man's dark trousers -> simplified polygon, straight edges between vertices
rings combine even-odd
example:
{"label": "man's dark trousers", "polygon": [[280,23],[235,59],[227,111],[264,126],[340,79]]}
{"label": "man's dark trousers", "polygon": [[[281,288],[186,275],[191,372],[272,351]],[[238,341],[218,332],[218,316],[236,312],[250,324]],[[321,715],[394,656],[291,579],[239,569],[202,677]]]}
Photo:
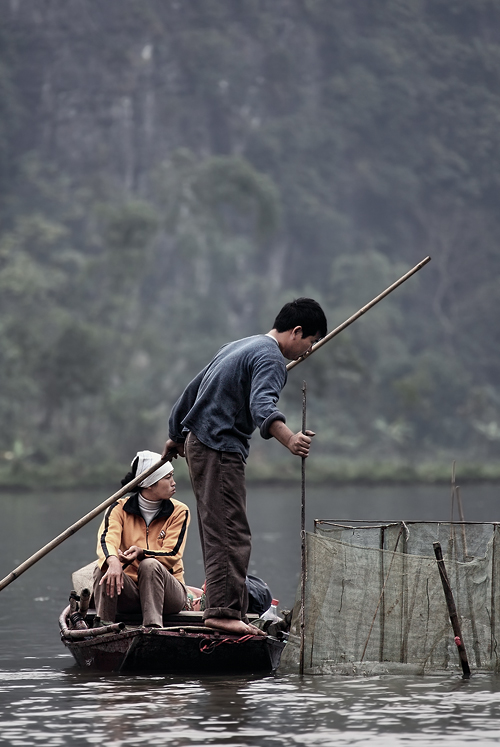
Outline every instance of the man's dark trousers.
{"label": "man's dark trousers", "polygon": [[245,465],[240,453],[217,451],[203,445],[191,431],[186,440],[185,449],[193,490],[196,496],[200,537],[206,578],[206,608],[204,614],[205,619],[218,617],[247,620],[248,595],[245,583],[251,551],[251,535],[246,512]]}

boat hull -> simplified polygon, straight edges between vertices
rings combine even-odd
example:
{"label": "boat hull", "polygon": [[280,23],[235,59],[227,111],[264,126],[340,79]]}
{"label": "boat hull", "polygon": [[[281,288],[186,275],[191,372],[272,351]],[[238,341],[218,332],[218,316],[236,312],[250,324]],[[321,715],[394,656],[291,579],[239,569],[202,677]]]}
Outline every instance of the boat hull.
{"label": "boat hull", "polygon": [[92,639],[72,640],[63,639],[64,643],[71,652],[80,667],[90,670],[124,672],[186,673],[207,674],[236,673],[270,673],[277,669],[285,642],[269,636],[240,637],[227,635],[217,632],[207,632],[188,630],[151,629],[135,628],[116,633],[108,633]]}

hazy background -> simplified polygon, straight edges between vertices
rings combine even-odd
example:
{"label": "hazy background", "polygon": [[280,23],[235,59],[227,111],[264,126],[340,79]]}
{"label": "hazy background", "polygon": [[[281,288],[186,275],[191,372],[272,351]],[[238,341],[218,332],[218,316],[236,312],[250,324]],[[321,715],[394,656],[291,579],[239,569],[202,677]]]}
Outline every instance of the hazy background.
{"label": "hazy background", "polygon": [[[464,476],[499,476],[500,376],[498,308],[500,293],[500,4],[492,0],[227,0],[0,0],[0,483],[80,485],[115,479],[139,448],[162,450],[170,407],[190,379],[224,341],[269,329],[281,304],[299,295],[312,295],[324,305],[331,329],[430,253],[433,261],[387,300],[290,375],[281,403],[292,427],[300,428],[302,378],[308,384],[308,424],[319,434],[308,467],[310,479],[430,479],[447,474],[455,457]],[[250,477],[296,476],[301,468],[279,445],[267,445],[256,435],[249,464]]]}

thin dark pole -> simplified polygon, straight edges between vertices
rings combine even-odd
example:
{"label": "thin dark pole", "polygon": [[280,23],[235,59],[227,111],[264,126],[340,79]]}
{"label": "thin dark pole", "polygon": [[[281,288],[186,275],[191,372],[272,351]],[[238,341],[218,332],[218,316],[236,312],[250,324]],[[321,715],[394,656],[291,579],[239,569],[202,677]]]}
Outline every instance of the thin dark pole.
{"label": "thin dark pole", "polygon": [[[303,675],[304,671],[305,628],[305,595],[306,573],[306,527],[305,504],[306,495],[305,494],[305,468],[306,458],[302,456],[301,465],[302,470],[301,487],[301,595],[300,618],[300,665],[299,667],[300,675]],[[306,382],[303,380],[302,391],[302,433],[306,434],[306,408],[307,404],[306,395]]]}
{"label": "thin dark pole", "polygon": [[461,501],[460,487],[456,485],[456,492],[457,502],[459,514],[461,525],[463,546],[464,562],[466,561],[467,557],[469,557],[468,553],[467,544],[465,524],[465,518],[464,516],[462,500]]}
{"label": "thin dark pole", "polygon": [[455,467],[456,463],[453,459],[452,466],[451,489],[451,513],[450,524],[453,524],[454,514],[454,504],[456,488]]}
{"label": "thin dark pole", "polygon": [[463,672],[463,679],[469,679],[471,674],[466,651],[463,641],[459,620],[454,599],[449,580],[443,558],[441,546],[439,542],[434,542],[433,546],[444,591],[450,619],[452,626]]}

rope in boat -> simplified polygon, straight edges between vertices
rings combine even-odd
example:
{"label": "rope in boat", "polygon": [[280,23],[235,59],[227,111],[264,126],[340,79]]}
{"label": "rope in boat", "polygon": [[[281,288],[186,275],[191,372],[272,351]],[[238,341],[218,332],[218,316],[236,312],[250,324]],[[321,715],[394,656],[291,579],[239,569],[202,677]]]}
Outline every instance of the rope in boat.
{"label": "rope in boat", "polygon": [[238,644],[243,643],[255,637],[255,636],[251,634],[247,634],[237,639],[231,638],[222,638],[218,640],[205,638],[202,639],[199,644],[199,648],[200,652],[207,654],[212,654],[215,648],[225,643],[230,644]]}

